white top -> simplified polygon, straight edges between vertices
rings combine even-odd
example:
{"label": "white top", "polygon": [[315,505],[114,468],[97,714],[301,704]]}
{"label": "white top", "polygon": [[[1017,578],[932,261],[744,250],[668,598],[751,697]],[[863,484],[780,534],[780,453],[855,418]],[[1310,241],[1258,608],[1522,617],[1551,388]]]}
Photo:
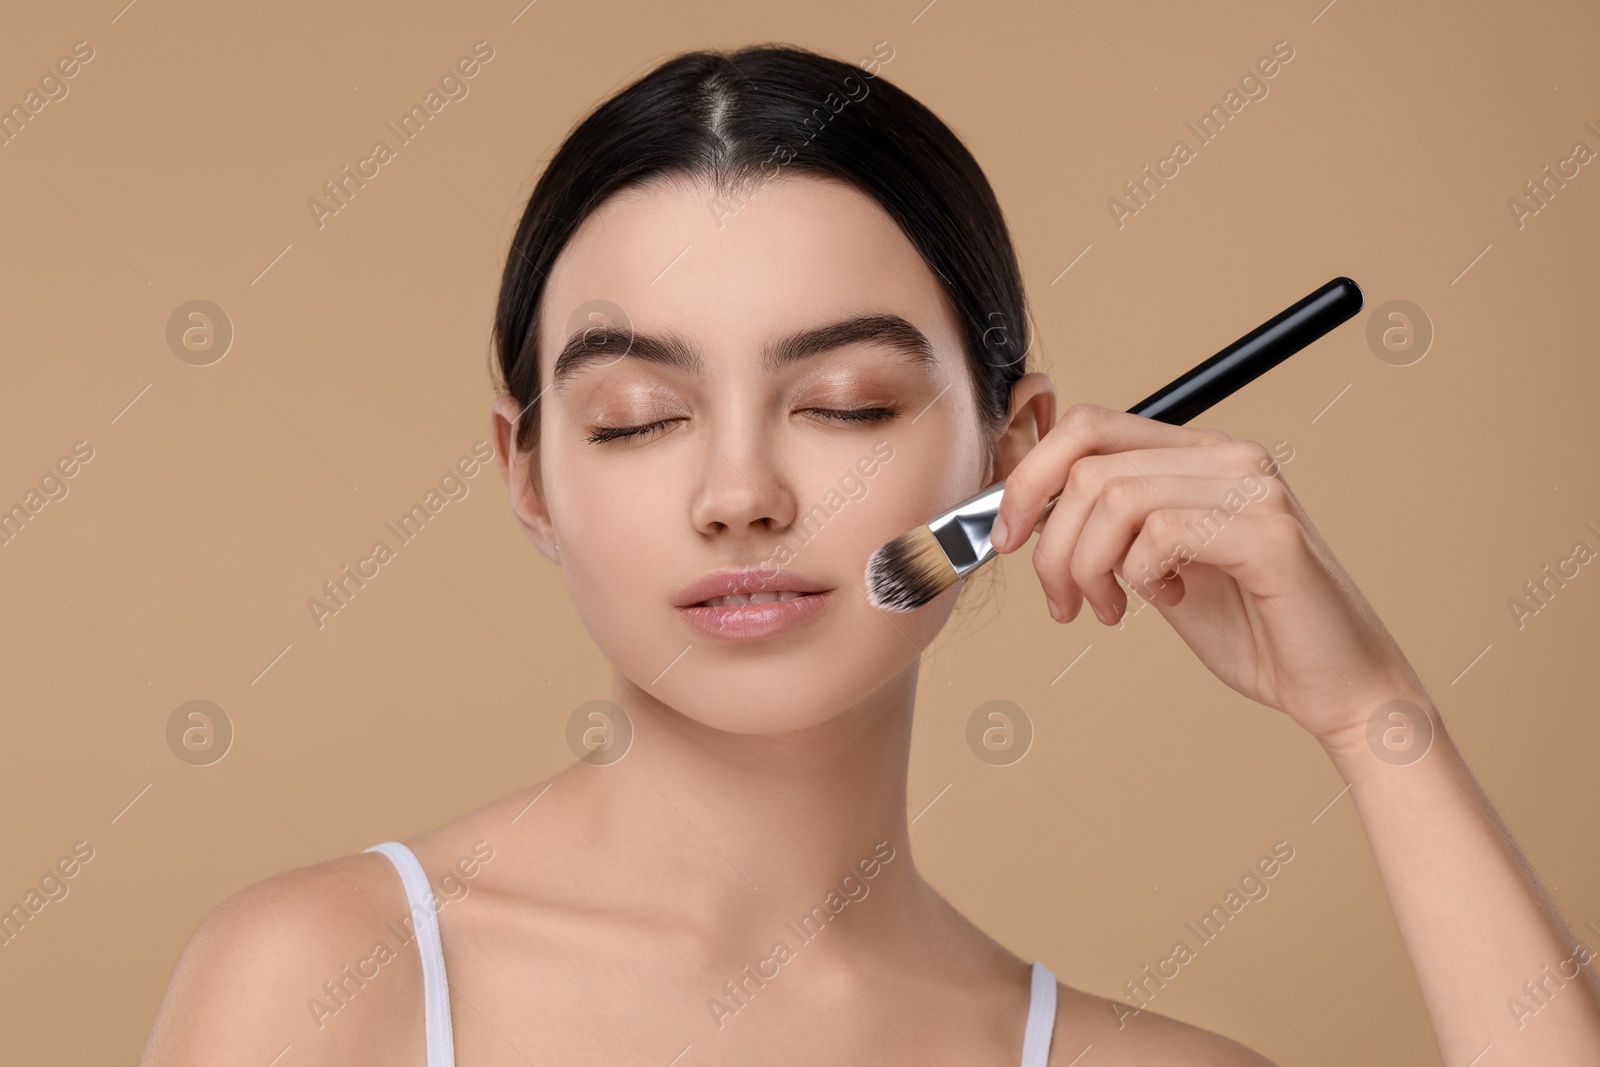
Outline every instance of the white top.
{"label": "white top", "polygon": [[[387,855],[400,875],[414,923],[423,976],[424,1016],[428,1067],[455,1067],[449,993],[435,902],[426,873],[410,848],[393,840],[363,850]],[[1025,1027],[1021,1067],[1046,1067],[1055,1019],[1057,986],[1055,975],[1038,960],[1032,962],[1030,1007]]]}

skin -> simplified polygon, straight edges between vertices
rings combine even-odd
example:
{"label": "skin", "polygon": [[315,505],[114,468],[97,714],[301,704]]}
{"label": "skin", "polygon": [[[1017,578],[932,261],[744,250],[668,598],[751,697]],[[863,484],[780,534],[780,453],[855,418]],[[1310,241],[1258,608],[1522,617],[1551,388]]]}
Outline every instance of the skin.
{"label": "skin", "polygon": [[[613,301],[641,334],[674,335],[700,354],[699,374],[621,356],[543,393],[538,447],[522,453],[511,445],[520,405],[501,397],[490,421],[516,524],[561,573],[584,626],[613,667],[612,700],[626,711],[634,736],[624,758],[604,766],[581,764],[407,842],[433,878],[451,987],[456,1054],[462,1064],[605,1062],[708,1064],[1017,1064],[1028,1006],[1029,966],[959,914],[918,874],[908,841],[906,780],[918,665],[955,606],[954,588],[913,614],[883,613],[866,602],[861,575],[874,549],[996,479],[1010,477],[1005,514],[1014,530],[1042,529],[1033,562],[1049,595],[1074,615],[1082,597],[1121,606],[1117,581],[1171,538],[1167,509],[1202,503],[1264,451],[1252,443],[1078,404],[1058,421],[1052,384],[1036,372],[1016,383],[1007,424],[991,435],[979,421],[956,314],[917,251],[876,203],[841,182],[787,177],[770,182],[718,227],[706,188],[675,180],[615,196],[588,217],[552,269],[539,326],[542,389],[575,312],[589,300]],[[1280,477],[1158,595],[1156,606],[1225,683],[1294,717],[1320,740],[1351,783],[1449,1062],[1464,1062],[1493,1039],[1498,1063],[1552,1063],[1600,1045],[1594,994],[1574,983],[1515,1038],[1491,1016],[1540,964],[1565,958],[1558,918],[1497,833],[1459,797],[1491,810],[1441,729],[1427,758],[1403,769],[1362,756],[1365,715],[1391,693],[1426,699],[1399,650],[1312,528]],[[142,1060],[153,1067],[218,1063],[328,1063],[424,1063],[418,952],[384,925],[406,913],[401,886],[386,858],[361,853],[274,877],[235,894],[203,921],[180,959]],[[712,570],[767,561],[799,520],[880,440],[894,452],[789,564],[831,588],[823,613],[775,639],[733,643],[689,630],[672,604],[683,585]],[[1119,1021],[1108,1000],[1060,984],[1051,1065],[1064,1067],[1092,1042],[1085,1066],[1270,1063],[1235,1041],[1146,1011]],[[775,337],[862,313],[897,314],[929,338],[932,362],[919,366],[884,345],[845,345],[770,374],[756,357]],[[781,939],[794,957],[719,1027],[706,1002]],[[383,939],[395,953],[318,1024],[306,1002]],[[852,899],[814,942],[800,942],[785,926],[844,885]],[[650,436],[591,443],[590,433],[669,420]],[[819,412],[891,407],[896,417],[849,423]],[[1342,671],[1336,674],[1281,617],[1291,619]],[[1043,501],[1064,487],[1067,494],[1042,523]]]}

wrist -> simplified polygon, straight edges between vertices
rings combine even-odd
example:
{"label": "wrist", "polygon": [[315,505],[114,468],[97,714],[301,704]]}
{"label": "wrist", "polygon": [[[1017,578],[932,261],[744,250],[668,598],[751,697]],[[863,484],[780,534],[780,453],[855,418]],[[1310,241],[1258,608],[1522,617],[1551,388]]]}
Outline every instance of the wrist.
{"label": "wrist", "polygon": [[1345,725],[1317,738],[1330,760],[1345,780],[1353,784],[1363,778],[1412,766],[1430,758],[1435,750],[1451,744],[1438,708],[1419,685],[1397,685],[1375,691],[1352,705],[1352,713]]}

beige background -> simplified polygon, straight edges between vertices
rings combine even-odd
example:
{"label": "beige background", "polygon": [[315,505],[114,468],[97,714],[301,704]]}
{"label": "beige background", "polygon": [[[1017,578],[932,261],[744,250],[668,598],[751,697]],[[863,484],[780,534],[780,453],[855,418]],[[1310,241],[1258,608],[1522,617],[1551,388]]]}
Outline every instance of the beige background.
{"label": "beige background", "polygon": [[[1295,450],[1285,472],[1328,540],[1402,642],[1474,766],[1575,928],[1600,918],[1595,786],[1600,567],[1588,566],[1519,632],[1506,602],[1600,521],[1594,323],[1600,164],[1591,164],[1520,230],[1505,201],[1600,125],[1599,17],[1592,5],[1465,2],[1126,3],[756,3],[713,0],[388,5],[111,3],[11,6],[0,42],[0,104],[16,103],[78,39],[96,56],[0,155],[6,348],[0,397],[0,503],[9,508],[80,439],[95,455],[0,555],[3,600],[0,902],[9,908],[78,840],[96,855],[0,956],[0,1014],[8,1062],[135,1062],[175,958],[200,917],[233,890],[269,874],[421,831],[565,765],[568,712],[607,691],[607,674],[549,564],[518,536],[491,470],[319,632],[304,604],[487,434],[489,327],[507,240],[543,160],[597,99],[678,50],[779,39],[855,61],[886,40],[895,54],[882,73],[926,102],[970,143],[1012,222],[1040,335],[1035,352],[1067,398],[1124,407],[1336,274],[1354,276],[1369,298],[1361,317],[1197,421]],[[929,657],[915,736],[910,797],[917,862],[955,903],[1024,958],[1040,957],[1068,983],[1112,997],[1280,839],[1296,859],[1159,997],[1155,1009],[1233,1035],[1284,1064],[1437,1064],[1425,1015],[1349,797],[1310,738],[1209,676],[1152,610],[1108,631],[1086,612],[1067,628],[1050,623],[1025,552],[1006,560]],[[470,87],[320,231],[305,204],[480,39],[496,50]],[[1105,203],[1170,145],[1280,39],[1296,51],[1269,87],[1121,230]],[[1017,701],[1036,724],[1035,747],[1012,768],[984,766],[965,747],[967,715],[991,698]],[[165,741],[172,710],[197,697],[219,703],[238,732],[227,757],[207,768],[180,763]],[[1394,298],[1420,304],[1438,333],[1425,359],[1403,368],[1379,360],[1365,341],[1370,310]],[[223,307],[237,334],[225,359],[201,368],[176,359],[164,336],[174,308],[200,297]]]}

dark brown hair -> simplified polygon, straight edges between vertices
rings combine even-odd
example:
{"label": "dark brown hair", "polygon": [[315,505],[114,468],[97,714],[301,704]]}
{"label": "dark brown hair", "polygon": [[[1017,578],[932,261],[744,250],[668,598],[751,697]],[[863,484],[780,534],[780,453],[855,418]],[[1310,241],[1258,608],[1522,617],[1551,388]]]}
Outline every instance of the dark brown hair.
{"label": "dark brown hair", "polygon": [[790,45],[756,45],[729,53],[693,51],[669,59],[598,105],[563,141],[530,195],[507,257],[493,328],[501,390],[515,398],[525,413],[516,430],[515,447],[525,452],[539,440],[537,323],[547,273],[583,218],[618,190],[679,176],[707,181],[729,205],[756,180],[802,172],[845,180],[876,201],[897,223],[940,280],[963,325],[981,420],[996,431],[1009,415],[1011,385],[1022,375],[1030,341],[1024,294],[1014,249],[1001,210],[983,171],[956,135],[924,105],[877,74],[878,61],[856,66]]}

